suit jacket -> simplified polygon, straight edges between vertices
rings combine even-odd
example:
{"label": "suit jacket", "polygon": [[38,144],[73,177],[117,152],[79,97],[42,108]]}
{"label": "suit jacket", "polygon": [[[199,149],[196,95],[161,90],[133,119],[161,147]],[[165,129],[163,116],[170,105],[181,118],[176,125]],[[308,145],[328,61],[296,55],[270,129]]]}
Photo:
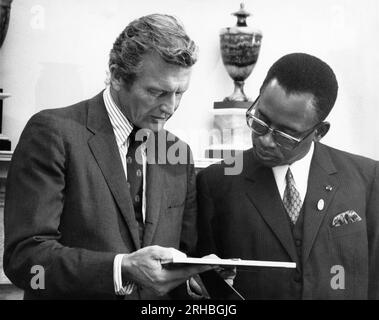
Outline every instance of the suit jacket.
{"label": "suit jacket", "polygon": [[[279,194],[271,168],[264,167],[255,159],[251,149],[243,153],[243,166],[242,173],[238,175],[224,175],[225,163],[214,165],[200,172],[198,176],[198,200],[199,212],[198,227],[199,241],[198,246],[199,254],[215,253],[222,258],[234,258],[275,261],[293,261],[297,263],[297,269],[271,268],[252,268],[250,272],[238,271],[234,285],[247,299],[355,299],[379,298],[379,179],[378,162],[344,152],[316,143],[310,169],[307,192],[303,206],[303,232],[302,243],[295,243],[290,224]],[[332,227],[333,217],[348,210],[353,210],[361,217],[362,221],[336,227]],[[324,199],[324,208],[318,210],[318,201]],[[301,255],[297,254],[296,245],[301,246]]]}
{"label": "suit jacket", "polygon": [[[13,155],[6,186],[4,271],[15,285],[25,290],[25,298],[115,299],[113,280],[113,262],[116,254],[133,252],[141,247],[135,215],[113,130],[100,92],[96,97],[66,108],[45,110],[33,116],[26,126]],[[147,165],[147,210],[143,242],[142,246],[157,245],[177,248],[190,254],[196,244],[196,195],[194,167],[192,163],[171,164],[163,159],[171,146],[187,150],[192,161],[190,148],[175,137],[174,141],[168,141],[163,153],[159,151],[160,163]],[[36,275],[30,271],[34,265],[41,265],[45,270],[44,290],[31,289],[31,279]],[[129,298],[157,298],[147,289],[137,289]]]}

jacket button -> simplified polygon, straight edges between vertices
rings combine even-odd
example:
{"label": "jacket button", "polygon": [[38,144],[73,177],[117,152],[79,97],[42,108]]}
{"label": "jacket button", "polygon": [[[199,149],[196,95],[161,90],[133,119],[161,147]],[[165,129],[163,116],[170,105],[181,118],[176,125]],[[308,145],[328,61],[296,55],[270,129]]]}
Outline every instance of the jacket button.
{"label": "jacket button", "polygon": [[298,247],[302,246],[302,241],[298,239],[295,240],[295,245]]}

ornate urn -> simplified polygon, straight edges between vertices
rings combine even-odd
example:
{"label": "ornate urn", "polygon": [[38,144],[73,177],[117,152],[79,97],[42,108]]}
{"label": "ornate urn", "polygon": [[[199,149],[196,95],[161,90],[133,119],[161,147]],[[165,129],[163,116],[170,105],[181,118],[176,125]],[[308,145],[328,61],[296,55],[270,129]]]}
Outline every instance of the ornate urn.
{"label": "ornate urn", "polygon": [[244,102],[249,100],[244,92],[244,82],[249,76],[255,67],[260,51],[262,36],[262,32],[258,29],[247,26],[246,20],[250,13],[246,11],[242,2],[239,11],[232,14],[237,17],[237,25],[233,27],[223,28],[220,33],[220,43],[222,59],[228,73],[234,81],[235,86],[233,94],[225,98],[224,101],[240,101]]}

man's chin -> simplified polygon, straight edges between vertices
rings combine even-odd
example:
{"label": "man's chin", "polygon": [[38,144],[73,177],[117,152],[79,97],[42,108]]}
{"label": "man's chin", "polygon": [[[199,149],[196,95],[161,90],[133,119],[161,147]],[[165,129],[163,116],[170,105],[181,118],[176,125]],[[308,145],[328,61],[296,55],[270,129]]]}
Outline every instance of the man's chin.
{"label": "man's chin", "polygon": [[279,166],[281,163],[281,159],[280,159],[277,157],[265,155],[260,153],[257,149],[258,148],[253,148],[256,159],[264,166],[267,167],[272,167]]}

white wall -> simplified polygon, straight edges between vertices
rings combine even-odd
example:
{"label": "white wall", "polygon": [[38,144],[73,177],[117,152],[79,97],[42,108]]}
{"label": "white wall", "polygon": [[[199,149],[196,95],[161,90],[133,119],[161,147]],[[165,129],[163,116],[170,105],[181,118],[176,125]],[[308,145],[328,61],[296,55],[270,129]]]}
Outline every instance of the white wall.
{"label": "white wall", "polygon": [[[106,1],[94,0],[14,0],[12,6],[11,19],[7,37],[0,51],[0,87],[14,96],[4,101],[3,132],[11,138],[13,147],[17,144],[21,131],[32,114],[42,109],[64,106],[95,95],[103,88],[106,75],[108,55],[114,40],[129,21],[142,15],[157,12],[173,14],[182,20],[188,32],[200,47],[200,58],[194,69],[191,87],[183,98],[180,109],[166,126],[190,143],[196,156],[203,156],[203,150],[209,141],[203,135],[204,129],[211,127],[213,101],[220,101],[232,92],[233,85],[222,64],[219,49],[219,30],[224,27],[235,25],[236,19],[229,14],[238,10],[240,1],[234,0],[110,0]],[[339,80],[340,90],[336,105],[329,118],[333,128],[323,142],[348,151],[379,159],[379,126],[377,122],[379,111],[379,91],[376,87],[379,82],[379,42],[377,32],[379,28],[379,0],[247,0],[245,8],[254,14],[248,20],[248,25],[258,25],[264,34],[261,54],[256,67],[246,84],[245,91],[251,98],[256,95],[268,69],[275,60],[287,53],[298,51],[310,53],[322,58],[333,67]]]}

